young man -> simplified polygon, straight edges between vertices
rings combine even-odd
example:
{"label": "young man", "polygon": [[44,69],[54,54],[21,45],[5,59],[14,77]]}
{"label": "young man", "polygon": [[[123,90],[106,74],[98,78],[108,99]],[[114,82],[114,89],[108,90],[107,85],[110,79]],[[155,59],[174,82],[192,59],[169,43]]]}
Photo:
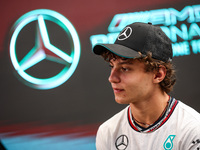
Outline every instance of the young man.
{"label": "young man", "polygon": [[95,54],[103,56],[105,60],[109,62],[111,67],[111,72],[109,78],[109,82],[111,83],[114,93],[116,102],[120,104],[130,104],[126,108],[101,125],[98,130],[96,140],[96,146],[97,150],[178,150],[200,150],[200,114],[188,106],[177,100],[167,95],[171,91],[176,80],[175,73],[172,63],[172,48],[170,39],[165,34],[159,26],[154,26],[150,23],[138,23],[140,22],[128,25],[121,31],[114,44],[99,44],[94,47],[93,51]]}

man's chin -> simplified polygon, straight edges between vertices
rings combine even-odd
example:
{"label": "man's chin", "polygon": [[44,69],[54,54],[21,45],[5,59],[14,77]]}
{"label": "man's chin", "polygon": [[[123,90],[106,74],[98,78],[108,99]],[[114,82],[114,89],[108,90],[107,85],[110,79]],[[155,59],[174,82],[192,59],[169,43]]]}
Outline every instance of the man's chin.
{"label": "man's chin", "polygon": [[123,99],[116,99],[115,97],[115,101],[119,104],[129,104],[129,102],[128,102]]}

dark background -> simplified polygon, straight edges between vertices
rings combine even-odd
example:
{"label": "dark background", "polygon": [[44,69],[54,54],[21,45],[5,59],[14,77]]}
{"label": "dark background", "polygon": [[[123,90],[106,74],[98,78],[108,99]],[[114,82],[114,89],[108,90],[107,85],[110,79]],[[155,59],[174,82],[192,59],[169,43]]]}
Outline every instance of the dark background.
{"label": "dark background", "polygon": [[[187,5],[194,5],[199,4],[197,0],[190,1],[176,0],[150,0],[146,1],[136,0],[109,0],[84,0],[86,1],[76,0],[71,1],[67,0],[46,1],[48,0],[28,0],[30,1],[20,0],[17,1],[12,0],[0,1],[0,12],[1,16],[0,33],[0,75],[1,81],[0,88],[1,92],[0,103],[0,131],[6,135],[10,132],[23,131],[24,127],[29,127],[28,131],[36,127],[49,126],[55,131],[59,130],[54,125],[60,125],[67,124],[74,127],[72,132],[76,133],[83,130],[88,133],[88,124],[93,132],[89,135],[95,135],[98,125],[105,121],[127,105],[120,105],[115,103],[112,90],[108,81],[109,71],[108,64],[103,61],[100,57],[96,56],[91,52],[92,46],[90,40],[91,35],[108,33],[107,29],[111,21],[115,14],[135,12],[165,8],[174,8],[180,11]],[[81,55],[79,63],[74,73],[69,80],[60,86],[49,90],[40,90],[29,87],[19,80],[12,66],[9,56],[9,44],[11,33],[11,28],[17,19],[27,12],[36,9],[51,9],[63,15],[71,22],[78,32],[81,44]],[[199,88],[200,82],[199,78],[200,74],[200,54],[192,54],[188,56],[175,57],[173,61],[176,67],[177,73],[177,83],[171,95],[192,107],[200,112],[199,100],[200,94]],[[41,64],[41,68],[35,69],[34,71],[42,71],[42,66],[48,66],[48,69],[57,68],[54,64],[47,62],[45,64]],[[62,39],[57,38],[52,35],[55,45],[59,46],[63,43]],[[25,36],[33,40],[34,32],[27,29]],[[21,132],[19,135],[43,132],[43,129],[32,132]],[[62,126],[62,128],[70,130],[69,126]],[[50,24],[49,32],[54,31]],[[22,49],[24,48],[24,45],[19,45]]]}

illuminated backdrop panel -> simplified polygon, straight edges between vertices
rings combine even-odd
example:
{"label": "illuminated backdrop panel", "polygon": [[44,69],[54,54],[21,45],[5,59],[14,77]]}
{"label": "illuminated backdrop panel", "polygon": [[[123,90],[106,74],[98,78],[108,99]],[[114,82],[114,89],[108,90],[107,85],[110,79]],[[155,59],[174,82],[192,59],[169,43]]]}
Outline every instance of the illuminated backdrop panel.
{"label": "illuminated backdrop panel", "polygon": [[199,66],[200,62],[200,6],[198,1],[166,0],[131,1],[105,0],[98,1],[86,0],[87,1],[75,0],[71,1],[65,0],[49,1],[45,0],[13,1],[0,1],[1,22],[0,47],[0,72],[1,82],[0,87],[1,91],[0,110],[0,137],[2,145],[9,150],[18,150],[29,149],[40,150],[49,149],[57,150],[68,149],[95,150],[95,136],[98,126],[126,106],[115,103],[111,87],[107,79],[110,71],[108,65],[100,57],[93,55],[91,49],[97,43],[112,43],[121,29],[128,24],[136,21],[149,22],[160,26],[173,42],[174,60],[177,71],[177,83],[171,95],[189,105],[200,111],[199,103],[199,86],[200,82],[199,78],[200,74]]}

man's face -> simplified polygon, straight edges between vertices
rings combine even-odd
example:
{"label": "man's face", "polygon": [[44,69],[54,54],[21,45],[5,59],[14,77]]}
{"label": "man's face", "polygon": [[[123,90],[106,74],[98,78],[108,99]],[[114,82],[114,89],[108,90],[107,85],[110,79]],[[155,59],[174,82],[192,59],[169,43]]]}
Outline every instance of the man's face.
{"label": "man's face", "polygon": [[141,102],[142,100],[146,100],[150,97],[153,92],[155,85],[153,82],[153,80],[155,76],[153,72],[146,72],[144,67],[146,66],[141,62],[137,60],[133,60],[129,61],[127,60],[123,60],[119,58],[115,59],[110,60],[111,72],[109,78],[109,82],[111,83],[114,93],[116,102],[121,104],[125,104]]}

